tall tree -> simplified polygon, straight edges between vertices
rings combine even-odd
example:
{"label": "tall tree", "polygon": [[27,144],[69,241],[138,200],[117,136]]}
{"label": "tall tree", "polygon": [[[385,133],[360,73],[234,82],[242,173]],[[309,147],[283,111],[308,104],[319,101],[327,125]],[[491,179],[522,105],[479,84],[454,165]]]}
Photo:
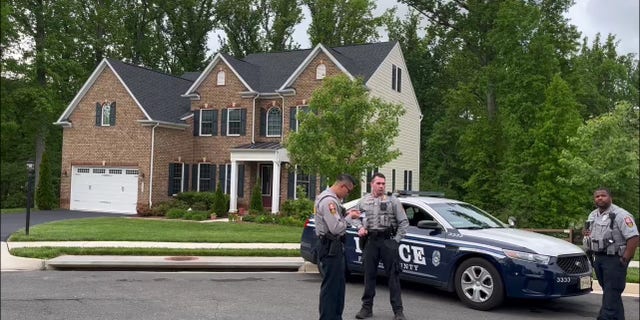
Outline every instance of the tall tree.
{"label": "tall tree", "polygon": [[378,39],[377,28],[382,26],[383,22],[382,17],[373,17],[373,11],[376,7],[375,2],[371,0],[302,0],[303,4],[309,8],[312,20],[308,32],[312,45],[320,43],[326,46],[330,47],[365,43],[374,41]]}
{"label": "tall tree", "polygon": [[299,0],[221,0],[216,3],[216,20],[218,24],[226,34],[226,39],[219,38],[222,52],[227,52],[236,57],[241,58],[251,53],[262,52],[271,52],[295,49],[299,45],[293,41],[292,35],[295,25],[302,21],[302,11],[299,4]]}
{"label": "tall tree", "polygon": [[569,169],[569,174],[561,177],[560,182],[567,185],[573,196],[583,201],[574,203],[574,207],[569,209],[570,214],[584,218],[588,209],[593,207],[591,194],[598,187],[608,187],[613,191],[615,203],[632,212],[640,212],[640,194],[638,181],[640,181],[639,168],[640,151],[638,147],[640,140],[640,115],[638,108],[627,102],[617,104],[613,111],[590,119],[580,126],[576,135],[569,140],[569,144],[563,151],[559,162]]}
{"label": "tall tree", "polygon": [[286,147],[293,163],[301,167],[304,172],[316,173],[326,177],[334,177],[341,173],[349,173],[357,177],[367,170],[379,167],[399,156],[399,151],[391,148],[395,139],[399,133],[399,118],[404,112],[401,106],[385,103],[376,98],[370,98],[361,78],[354,81],[342,75],[325,79],[322,86],[314,92],[309,107],[309,111],[298,115],[300,126],[298,131],[290,133],[286,141]]}

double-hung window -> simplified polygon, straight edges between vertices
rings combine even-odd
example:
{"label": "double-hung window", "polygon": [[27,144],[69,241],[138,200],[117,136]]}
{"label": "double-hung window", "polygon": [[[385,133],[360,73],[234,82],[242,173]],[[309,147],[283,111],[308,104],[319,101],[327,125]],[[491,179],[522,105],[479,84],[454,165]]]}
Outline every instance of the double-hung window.
{"label": "double-hung window", "polygon": [[214,110],[200,110],[200,135],[203,136],[210,136],[213,134],[214,124]]}
{"label": "double-hung window", "polygon": [[282,114],[281,109],[277,107],[273,107],[267,111],[267,137],[280,137],[282,132]]}
{"label": "double-hung window", "polygon": [[227,135],[230,136],[236,136],[241,134],[242,121],[241,114],[241,109],[228,109],[227,120]]}
{"label": "double-hung window", "polygon": [[396,65],[392,65],[392,90],[399,92],[401,92],[402,76],[402,69]]}
{"label": "double-hung window", "polygon": [[207,163],[200,163],[198,166],[198,191],[202,192],[211,191],[213,190],[213,183],[212,179],[213,175],[213,170],[215,170],[215,166]]}
{"label": "double-hung window", "polygon": [[170,163],[169,168],[169,195],[175,195],[183,191],[184,165],[183,163]]}

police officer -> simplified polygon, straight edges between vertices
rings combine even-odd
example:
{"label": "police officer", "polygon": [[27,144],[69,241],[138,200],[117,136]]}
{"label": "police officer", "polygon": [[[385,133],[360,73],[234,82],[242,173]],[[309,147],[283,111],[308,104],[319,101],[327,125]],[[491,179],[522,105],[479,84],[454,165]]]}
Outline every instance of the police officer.
{"label": "police officer", "polygon": [[345,211],[341,204],[343,199],[352,191],[355,185],[355,179],[347,174],[341,174],[332,186],[318,195],[314,208],[315,212],[316,234],[319,238],[318,257],[320,271],[323,275],[319,301],[320,320],[341,320],[344,307],[345,293],[345,282],[344,235],[349,221],[359,218],[360,212],[352,210],[345,216]]}
{"label": "police officer", "polygon": [[585,243],[586,249],[591,251],[594,256],[593,266],[600,285],[603,289],[602,305],[597,320],[625,320],[624,309],[621,296],[626,284],[627,267],[638,245],[639,233],[633,217],[629,212],[613,204],[609,190],[601,188],[594,191],[594,201],[597,209],[590,213],[587,222],[588,229],[585,233]]}
{"label": "police officer", "polygon": [[362,197],[356,208],[361,212],[362,222],[356,220],[353,224],[358,230],[359,238],[366,238],[366,241],[361,241],[361,248],[363,252],[364,276],[364,292],[362,298],[362,308],[356,315],[356,319],[365,319],[373,316],[372,310],[376,284],[377,272],[380,260],[382,260],[388,281],[388,285],[390,293],[390,300],[395,320],[405,320],[403,309],[399,276],[400,269],[399,260],[399,243],[405,235],[409,223],[405,212],[399,200],[392,196],[387,196],[385,191],[386,181],[385,176],[378,172],[373,174],[371,184],[371,193]]}

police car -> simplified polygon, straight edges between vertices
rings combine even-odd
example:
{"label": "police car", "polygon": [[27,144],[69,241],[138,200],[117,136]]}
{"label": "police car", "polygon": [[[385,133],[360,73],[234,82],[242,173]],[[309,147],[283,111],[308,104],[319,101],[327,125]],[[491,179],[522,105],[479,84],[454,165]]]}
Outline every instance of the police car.
{"label": "police car", "polygon": [[[456,293],[460,300],[469,307],[480,310],[488,310],[500,305],[507,298],[525,298],[548,299],[586,294],[592,291],[592,269],[586,254],[581,248],[564,240],[533,232],[511,228],[486,212],[466,202],[432,196],[399,194],[398,198],[403,205],[410,223],[407,234],[399,246],[402,279],[432,286]],[[356,228],[349,227],[346,235],[345,252],[347,276],[363,272],[362,255]],[[301,256],[314,264],[314,250],[317,244],[314,221],[312,217],[305,224],[301,240]],[[356,200],[343,204],[346,209],[356,206]]]}

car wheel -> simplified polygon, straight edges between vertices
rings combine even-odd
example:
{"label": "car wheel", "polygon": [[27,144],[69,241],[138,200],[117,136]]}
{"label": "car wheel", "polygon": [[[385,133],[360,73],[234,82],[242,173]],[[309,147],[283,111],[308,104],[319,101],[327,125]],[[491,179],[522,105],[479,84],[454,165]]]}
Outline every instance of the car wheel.
{"label": "car wheel", "polygon": [[482,310],[489,310],[501,304],[504,299],[504,286],[501,278],[495,267],[489,262],[482,258],[470,258],[462,263],[456,271],[455,278],[455,286],[457,295],[462,302],[473,309]]}

